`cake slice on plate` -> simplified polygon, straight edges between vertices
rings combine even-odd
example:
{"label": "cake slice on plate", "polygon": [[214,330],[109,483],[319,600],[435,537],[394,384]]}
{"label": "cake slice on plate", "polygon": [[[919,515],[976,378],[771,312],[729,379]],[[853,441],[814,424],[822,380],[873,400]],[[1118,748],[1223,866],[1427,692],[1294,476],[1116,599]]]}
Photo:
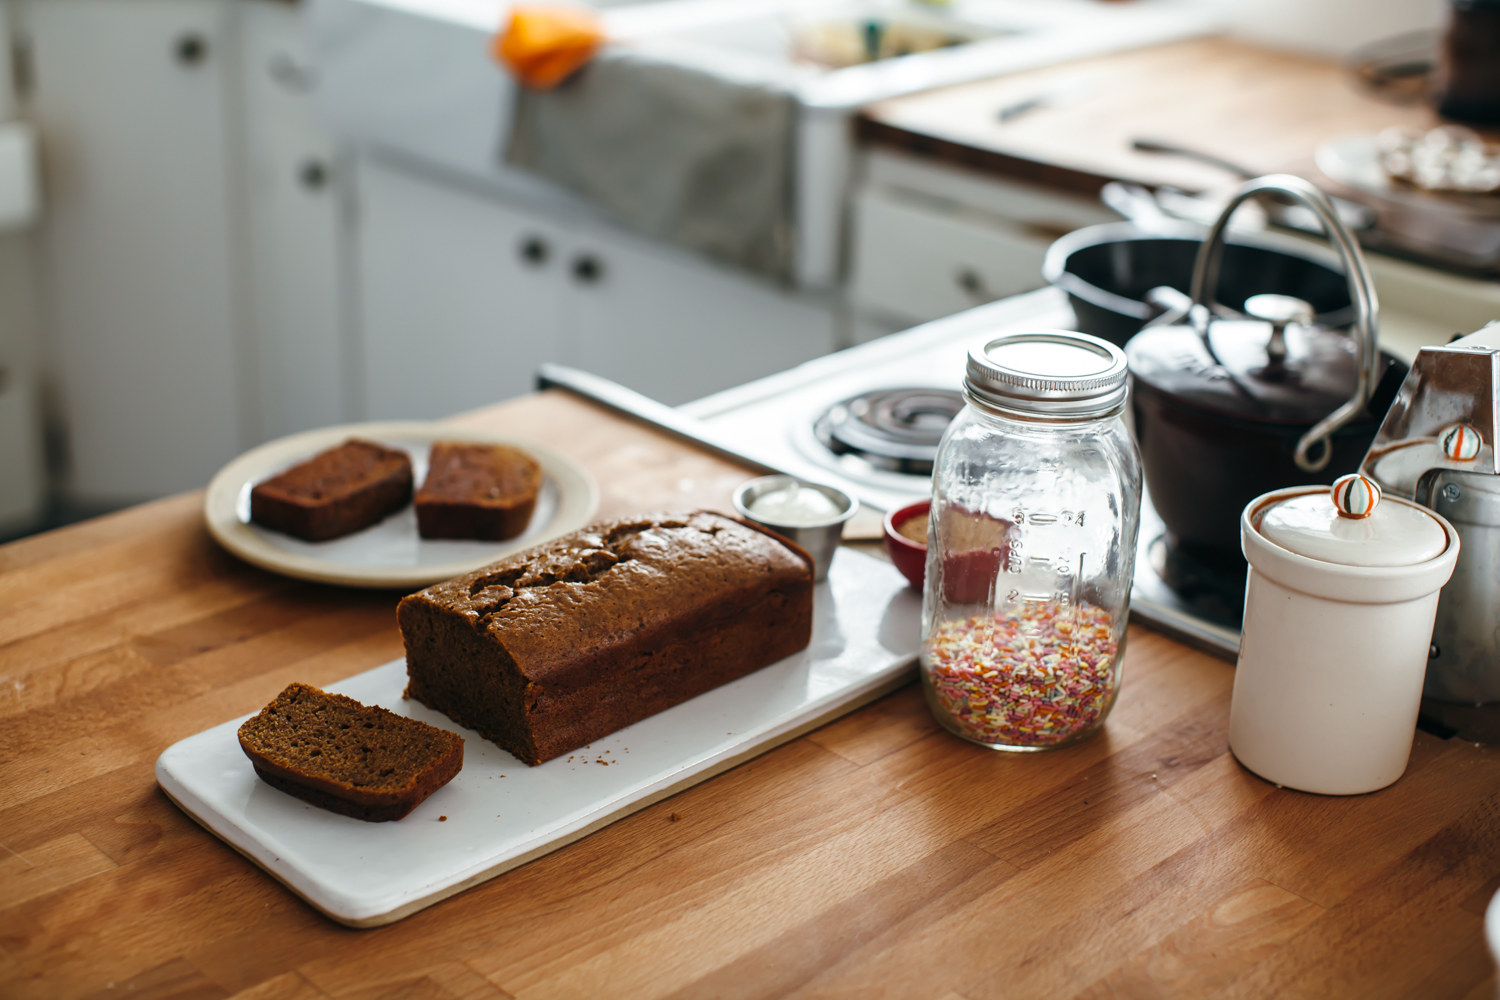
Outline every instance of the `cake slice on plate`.
{"label": "cake slice on plate", "polygon": [[505,445],[438,441],[431,448],[428,473],[414,500],[420,534],[423,538],[474,539],[488,541],[504,541],[523,534],[531,518],[543,483],[539,463],[524,450]]}
{"label": "cake slice on plate", "polygon": [[351,439],[254,486],[251,493],[251,521],[308,541],[325,541],[351,534],[370,526],[405,507],[412,497],[413,475],[410,457],[404,452],[361,439]]}

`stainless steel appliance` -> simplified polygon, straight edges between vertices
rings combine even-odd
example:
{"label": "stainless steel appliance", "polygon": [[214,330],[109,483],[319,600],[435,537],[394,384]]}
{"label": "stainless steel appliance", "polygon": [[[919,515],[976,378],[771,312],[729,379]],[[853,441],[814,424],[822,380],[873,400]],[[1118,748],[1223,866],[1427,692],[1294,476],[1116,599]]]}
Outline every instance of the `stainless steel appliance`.
{"label": "stainless steel appliance", "polygon": [[1424,504],[1454,523],[1462,542],[1453,577],[1441,592],[1424,689],[1426,696],[1452,702],[1477,704],[1500,701],[1500,456],[1495,447],[1495,433],[1500,427],[1500,322],[1445,346],[1422,349],[1360,467],[1387,492]]}

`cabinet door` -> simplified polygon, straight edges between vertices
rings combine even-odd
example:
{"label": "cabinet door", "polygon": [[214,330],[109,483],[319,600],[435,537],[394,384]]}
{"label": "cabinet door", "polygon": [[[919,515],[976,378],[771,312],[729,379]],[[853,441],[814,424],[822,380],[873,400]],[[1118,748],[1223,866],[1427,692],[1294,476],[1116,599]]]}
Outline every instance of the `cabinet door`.
{"label": "cabinet door", "polygon": [[24,234],[0,232],[0,533],[27,527],[41,512],[44,499],[44,473],[35,358],[35,330],[36,324],[32,256]]}
{"label": "cabinet door", "polygon": [[597,228],[580,235],[567,262],[573,336],[570,363],[621,383],[659,401],[676,405],[789,368],[835,349],[835,311],[826,299],[789,293],[768,284],[624,234]]}
{"label": "cabinet door", "polygon": [[555,229],[500,202],[363,157],[359,161],[359,271],[365,407],[369,418],[430,419],[489,404],[532,390],[537,365],[558,358],[560,283]]}
{"label": "cabinet door", "polygon": [[[33,255],[28,234],[0,225],[0,534],[28,528],[41,513],[45,492],[37,365],[37,314]],[[8,122],[14,115],[12,48],[10,10],[0,3],[0,121]],[[8,178],[7,189],[18,192],[35,187],[30,165],[12,160],[0,165],[0,170],[24,168]],[[12,137],[10,130],[0,125],[0,136]]]}
{"label": "cabinet door", "polygon": [[1050,240],[958,208],[943,211],[868,188],[856,197],[850,298],[861,313],[913,324],[947,316],[993,300],[1042,287],[1041,266]]}
{"label": "cabinet door", "polygon": [[69,490],[80,500],[129,500],[200,486],[241,448],[245,399],[237,382],[226,98],[231,36],[229,0],[32,0],[17,10],[30,55],[31,84],[27,110],[40,129],[47,207],[39,233],[45,349],[60,384],[72,462]]}
{"label": "cabinet door", "polygon": [[242,47],[246,210],[249,250],[249,309],[258,361],[259,438],[270,438],[352,419],[345,381],[352,380],[346,362],[341,194],[346,185],[333,141],[313,116],[312,95],[318,79],[305,50],[302,8],[268,0],[246,0],[239,6]]}

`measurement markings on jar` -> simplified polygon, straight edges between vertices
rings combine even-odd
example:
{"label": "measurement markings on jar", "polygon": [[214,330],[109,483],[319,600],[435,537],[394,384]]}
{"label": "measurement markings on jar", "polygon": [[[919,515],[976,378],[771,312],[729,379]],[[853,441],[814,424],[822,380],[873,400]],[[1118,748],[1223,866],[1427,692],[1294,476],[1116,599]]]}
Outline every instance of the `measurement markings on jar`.
{"label": "measurement markings on jar", "polygon": [[1082,527],[1085,513],[1069,510],[1053,511],[1034,511],[1018,507],[1012,511],[1011,519],[1014,525],[1008,539],[1004,573],[1022,578],[1004,591],[1004,603],[1014,607],[1039,611],[1049,607],[1070,616],[1079,603],[1078,582],[1083,579],[1086,553],[1073,551],[1071,545],[1048,545],[1053,551],[1049,554],[1027,553],[1028,543],[1035,545],[1037,541],[1023,525],[1036,529]]}
{"label": "measurement markings on jar", "polygon": [[1011,515],[1011,519],[1017,526],[1026,524],[1041,525],[1047,525],[1059,523],[1080,527],[1084,525],[1085,517],[1085,512],[1081,511],[1062,510],[1058,512],[1040,511],[1028,511],[1023,508],[1016,508]]}

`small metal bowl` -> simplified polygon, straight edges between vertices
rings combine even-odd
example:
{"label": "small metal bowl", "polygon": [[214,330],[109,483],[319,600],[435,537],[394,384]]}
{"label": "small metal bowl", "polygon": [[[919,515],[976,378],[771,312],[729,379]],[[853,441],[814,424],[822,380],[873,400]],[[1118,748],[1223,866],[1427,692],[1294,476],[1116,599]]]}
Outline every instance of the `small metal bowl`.
{"label": "small metal bowl", "polygon": [[[858,511],[859,505],[855,499],[835,488],[788,476],[776,475],[753,479],[741,485],[733,494],[733,504],[740,517],[785,537],[806,550],[813,557],[815,582],[826,579],[833,556],[839,544],[845,523]],[[756,499],[768,492],[791,485],[819,491],[831,500],[842,512],[828,519],[810,523],[790,523],[755,514],[750,508]]]}

